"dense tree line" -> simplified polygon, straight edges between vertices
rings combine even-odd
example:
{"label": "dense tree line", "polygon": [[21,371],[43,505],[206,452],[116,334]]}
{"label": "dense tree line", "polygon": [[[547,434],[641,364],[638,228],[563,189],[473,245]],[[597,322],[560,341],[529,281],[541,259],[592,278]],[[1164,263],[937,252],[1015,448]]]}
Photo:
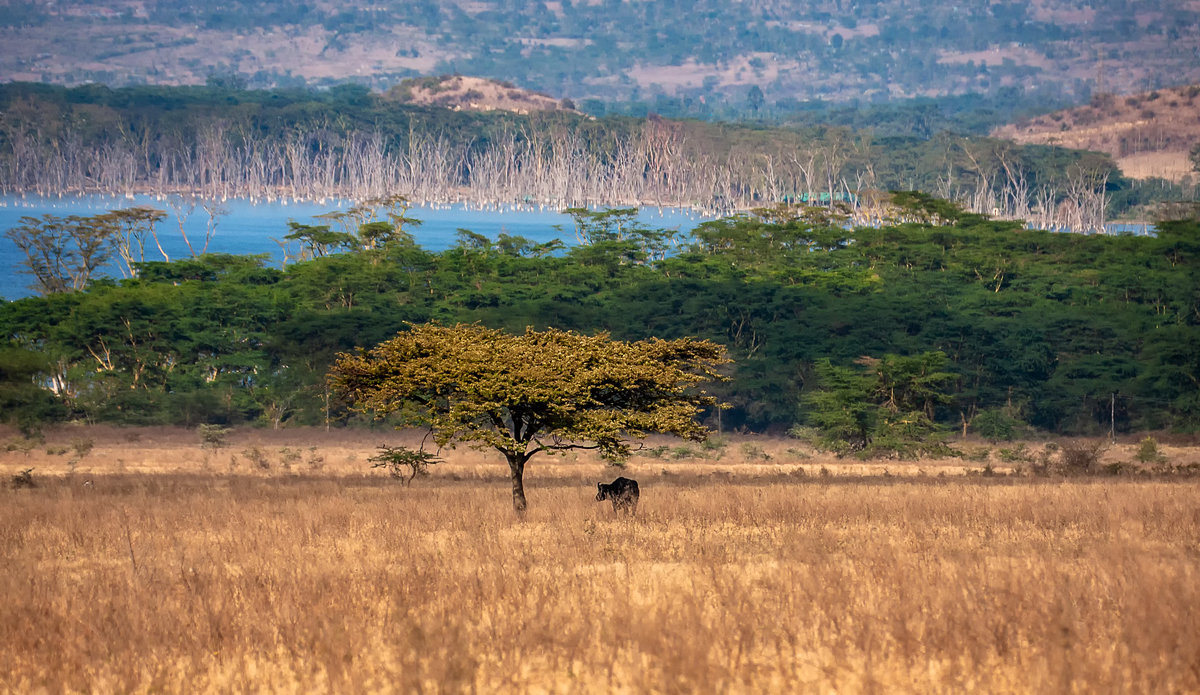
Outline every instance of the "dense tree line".
{"label": "dense tree line", "polygon": [[0,191],[52,194],[79,192],[186,194],[217,200],[232,197],[365,198],[399,192],[418,202],[526,203],[550,206],[656,204],[683,205],[724,212],[791,200],[837,199],[850,202],[859,221],[871,222],[879,191],[913,189],[959,201],[974,211],[1029,221],[1040,228],[1100,229],[1111,217],[1159,198],[1181,198],[1177,186],[1134,187],[1105,155],[942,133],[929,137],[875,137],[870,130],[803,124],[787,128],[611,117],[599,120],[568,112],[540,114],[481,113],[408,105],[351,85],[320,93],[301,90],[249,91],[216,87],[111,89],[96,85],[68,89],[40,85],[0,84]]}
{"label": "dense tree line", "polygon": [[[716,389],[733,408],[719,414],[721,427],[780,431],[810,418],[814,393],[836,382],[877,394],[875,420],[912,412],[956,430],[999,421],[1067,434],[1129,429],[1200,427],[1200,222],[1163,222],[1155,237],[1089,236],[1023,230],[924,196],[898,197],[915,222],[849,230],[821,208],[781,208],[707,222],[686,239],[636,226],[624,212],[575,212],[582,244],[567,248],[504,235],[492,240],[464,230],[457,245],[438,254],[421,249],[406,230],[383,219],[365,223],[336,245],[282,269],[266,267],[264,258],[205,254],[176,262],[139,262],[134,278],[92,281],[84,290],[60,291],[0,305],[4,414],[35,419],[56,416],[129,423],[262,423],[269,426],[341,422],[349,415],[326,389],[324,375],[337,352],[384,342],[409,322],[473,322],[518,333],[528,327],[610,333],[618,340],[695,337],[723,343],[734,360],[730,380]],[[308,243],[320,243],[324,230],[309,228]]]}

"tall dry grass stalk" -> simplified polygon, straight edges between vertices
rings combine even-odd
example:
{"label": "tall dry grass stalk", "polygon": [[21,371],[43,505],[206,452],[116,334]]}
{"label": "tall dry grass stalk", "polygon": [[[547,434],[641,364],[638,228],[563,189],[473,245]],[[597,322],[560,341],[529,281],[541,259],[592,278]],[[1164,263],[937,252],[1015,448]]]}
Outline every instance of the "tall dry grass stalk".
{"label": "tall dry grass stalk", "polygon": [[1200,689],[1200,523],[1196,482],[1105,480],[999,482],[960,478],[850,482],[839,478],[762,481],[658,478],[643,484],[639,517],[626,521],[592,500],[594,487],[530,476],[531,511],[515,518],[504,486],[438,477],[403,488],[383,478],[195,474],[103,475],[84,488],[77,477],[45,481],[36,489],[0,490],[0,691],[184,692],[229,691],[378,692],[794,692],[861,691],[1196,692]]}

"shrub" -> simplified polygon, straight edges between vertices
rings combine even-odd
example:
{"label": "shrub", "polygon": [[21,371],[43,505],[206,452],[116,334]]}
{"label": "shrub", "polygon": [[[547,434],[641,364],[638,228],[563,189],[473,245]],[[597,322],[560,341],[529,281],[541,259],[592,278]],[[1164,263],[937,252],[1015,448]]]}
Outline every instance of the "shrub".
{"label": "shrub", "polygon": [[292,465],[300,463],[302,459],[302,453],[298,450],[293,449],[286,447],[282,447],[279,452],[281,461],[281,467],[286,470],[290,470]]}
{"label": "shrub", "polygon": [[314,471],[318,471],[324,468],[325,464],[325,457],[317,452],[317,447],[310,447],[308,458],[306,462],[310,470]]}
{"label": "shrub", "polygon": [[378,447],[379,453],[367,459],[373,463],[372,468],[386,468],[392,477],[404,481],[405,486],[410,485],[415,477],[428,475],[428,466],[442,461],[436,455],[422,450],[414,450],[403,447],[391,447],[382,445]]}
{"label": "shrub", "polygon": [[1060,456],[1061,467],[1064,473],[1073,474],[1090,474],[1098,471],[1100,457],[1105,447],[1105,443],[1073,443],[1062,446]]}
{"label": "shrub", "polygon": [[986,462],[990,457],[991,450],[986,447],[978,447],[961,452],[961,456],[966,460],[974,462]]}
{"label": "shrub", "polygon": [[819,441],[821,437],[821,433],[817,428],[804,425],[794,425],[787,431],[787,435],[792,438],[798,439],[811,445]]}
{"label": "shrub", "polygon": [[226,444],[226,437],[229,431],[228,429],[219,425],[211,424],[202,424],[198,426],[198,431],[200,435],[202,448],[223,448]]}
{"label": "shrub", "polygon": [[697,453],[692,448],[685,446],[678,446],[670,450],[672,458],[677,459],[693,458]]}
{"label": "shrub", "polygon": [[29,468],[11,477],[11,481],[12,487],[15,489],[37,487],[32,477],[32,472],[33,468]]}
{"label": "shrub", "polygon": [[1148,436],[1139,443],[1139,447],[1135,456],[1138,461],[1145,464],[1153,464],[1165,462],[1166,458],[1159,450],[1157,441],[1152,437]]}
{"label": "shrub", "polygon": [[36,438],[26,437],[12,439],[5,443],[4,449],[9,452],[18,451],[24,453],[27,457],[31,454],[32,450],[45,441],[38,441]]}
{"label": "shrub", "polygon": [[266,453],[257,447],[252,447],[243,451],[242,454],[249,460],[252,465],[262,470],[268,470],[271,466],[271,462]]}
{"label": "shrub", "polygon": [[654,459],[660,459],[664,458],[670,449],[666,446],[659,446],[657,447],[650,447],[640,451],[641,455]]}
{"label": "shrub", "polygon": [[750,460],[770,460],[771,456],[765,452],[765,451],[761,446],[749,442],[742,444],[741,449],[743,456]]}
{"label": "shrub", "polygon": [[998,452],[1000,459],[1007,463],[1021,463],[1030,461],[1031,457],[1026,445],[1022,443],[1010,448],[1000,448]]}
{"label": "shrub", "polygon": [[971,428],[980,436],[992,442],[1012,441],[1017,435],[1020,422],[1004,409],[989,409],[978,413],[971,423]]}
{"label": "shrub", "polygon": [[71,444],[71,448],[75,453],[76,459],[81,459],[88,455],[94,447],[94,439],[83,437],[72,438]]}

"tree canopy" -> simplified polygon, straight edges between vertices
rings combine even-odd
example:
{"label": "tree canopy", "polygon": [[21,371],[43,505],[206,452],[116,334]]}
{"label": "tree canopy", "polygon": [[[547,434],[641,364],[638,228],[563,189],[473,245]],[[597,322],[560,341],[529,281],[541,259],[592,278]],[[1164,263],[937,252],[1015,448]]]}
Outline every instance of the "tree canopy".
{"label": "tree canopy", "polygon": [[398,412],[405,423],[427,426],[440,446],[461,442],[477,448],[493,448],[505,455],[512,476],[514,509],[522,512],[527,505],[523,484],[524,465],[537,453],[582,448],[597,449],[606,457],[619,458],[630,454],[629,438],[643,438],[650,433],[666,433],[702,441],[708,430],[695,419],[704,408],[717,405],[717,399],[702,390],[703,383],[723,379],[718,368],[728,362],[723,346],[697,339],[619,341],[604,333],[593,336],[553,329],[512,334],[474,324],[443,325],[431,323],[416,325],[371,349],[340,354],[329,373],[333,386],[359,410],[379,417]]}
{"label": "tree canopy", "polygon": [[[730,408],[721,412],[722,427],[743,431],[780,432],[811,418],[797,404],[822,385],[819,363],[851,368],[868,356],[906,378],[937,375],[936,399],[901,390],[864,394],[874,407],[894,402],[902,413],[919,412],[940,425],[982,434],[998,411],[1015,426],[1070,436],[1164,428],[1196,432],[1200,423],[1200,224],[1191,219],[1160,223],[1152,236],[1089,236],[1028,230],[967,214],[958,219],[850,229],[814,214],[786,216],[743,215],[714,222],[670,240],[671,253],[661,258],[628,228],[575,246],[465,233],[451,249],[434,253],[401,236],[370,248],[362,243],[271,269],[265,258],[211,254],[165,262],[136,262],[136,277],[94,280],[84,289],[0,303],[0,337],[16,348],[41,355],[35,375],[22,368],[0,374],[20,389],[42,388],[60,407],[46,415],[125,424],[262,424],[275,427],[351,424],[360,417],[332,398],[324,378],[337,353],[386,341],[408,323],[473,323],[514,333],[551,327],[621,340],[697,338],[724,345],[733,359],[728,380],[710,388]],[[927,353],[945,355],[945,363],[908,362]],[[30,417],[44,418],[42,407],[30,401]]]}

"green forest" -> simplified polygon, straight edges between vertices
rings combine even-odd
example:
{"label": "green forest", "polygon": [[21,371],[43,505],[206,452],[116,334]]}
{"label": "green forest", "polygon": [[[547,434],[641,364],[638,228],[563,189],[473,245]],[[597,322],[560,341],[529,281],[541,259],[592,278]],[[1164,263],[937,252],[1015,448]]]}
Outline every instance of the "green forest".
{"label": "green forest", "polygon": [[914,413],[930,428],[1002,436],[1031,429],[1064,434],[1200,428],[1200,221],[1164,221],[1153,236],[1078,235],[1025,230],[922,195],[897,195],[896,203],[928,221],[849,229],[826,209],[781,206],[704,223],[688,236],[637,226],[628,210],[572,211],[582,243],[570,246],[502,235],[494,240],[462,229],[457,246],[434,253],[417,246],[409,219],[375,220],[344,232],[292,224],[290,237],[306,246],[304,260],[276,269],[260,256],[203,255],[174,262],[137,262],[133,279],[92,279],[83,287],[0,304],[0,413],[26,427],[65,419],[132,424],[257,424],[269,427],[352,423],[359,420],[327,390],[325,376],[337,353],[387,340],[412,322],[470,323],[517,332],[550,327],[624,339],[696,337],[724,344],[733,360],[728,381],[713,388],[732,408],[708,413],[707,424],[727,430],[779,432],[800,426],[837,427],[826,417],[842,398]]}

